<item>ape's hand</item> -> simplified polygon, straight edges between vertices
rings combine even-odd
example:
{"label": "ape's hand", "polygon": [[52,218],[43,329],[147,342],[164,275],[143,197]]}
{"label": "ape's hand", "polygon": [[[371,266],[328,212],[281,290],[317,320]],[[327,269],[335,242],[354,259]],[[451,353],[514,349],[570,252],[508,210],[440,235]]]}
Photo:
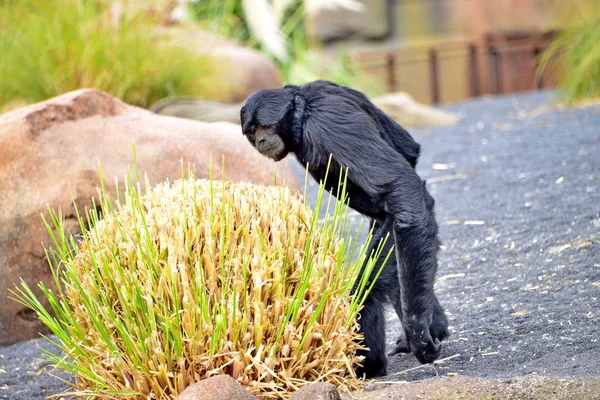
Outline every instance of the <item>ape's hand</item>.
{"label": "ape's hand", "polygon": [[[391,356],[402,353],[411,353],[423,364],[434,362],[439,356],[441,349],[441,344],[440,340],[444,337],[436,337],[435,321],[430,327],[429,324],[411,321],[410,323],[405,323],[405,336],[397,339],[395,348],[388,354]],[[447,332],[442,335],[447,337]]]}
{"label": "ape's hand", "polygon": [[422,325],[420,326],[413,326],[405,330],[405,332],[409,349],[414,356],[423,364],[434,362],[439,356],[441,349],[441,344],[435,342],[430,333],[429,326]]}

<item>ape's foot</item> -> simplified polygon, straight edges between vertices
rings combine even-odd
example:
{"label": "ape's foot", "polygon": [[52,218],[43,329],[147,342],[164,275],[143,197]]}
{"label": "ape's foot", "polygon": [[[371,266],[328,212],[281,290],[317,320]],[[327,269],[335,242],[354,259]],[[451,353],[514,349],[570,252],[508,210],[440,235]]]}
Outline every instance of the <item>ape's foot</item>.
{"label": "ape's foot", "polygon": [[382,359],[366,358],[362,359],[364,360],[361,363],[362,365],[355,368],[356,373],[359,378],[364,377],[369,379],[387,375],[387,361],[385,357]]}
{"label": "ape's foot", "polygon": [[363,360],[362,364],[365,364],[362,366],[356,366],[356,375],[360,378],[365,378],[369,379],[376,378],[380,376],[384,376],[387,375],[387,365],[374,365],[364,362],[368,360]]}
{"label": "ape's foot", "polygon": [[394,349],[390,352],[389,351],[388,356],[393,356],[399,354],[410,353],[410,346],[409,344],[403,336],[401,336],[395,341],[395,345]]}

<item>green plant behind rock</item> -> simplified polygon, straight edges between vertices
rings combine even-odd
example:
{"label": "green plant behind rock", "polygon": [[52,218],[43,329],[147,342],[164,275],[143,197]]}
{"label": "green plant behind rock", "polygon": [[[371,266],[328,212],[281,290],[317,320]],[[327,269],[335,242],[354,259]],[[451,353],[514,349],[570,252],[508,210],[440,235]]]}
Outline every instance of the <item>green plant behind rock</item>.
{"label": "green plant behind rock", "polygon": [[209,60],[185,52],[173,44],[163,40],[157,40],[153,33],[154,24],[142,14],[134,15],[126,14],[117,19],[110,11],[110,1],[64,0],[24,0],[20,1],[6,1],[0,4],[0,72],[0,109],[43,100],[65,92],[81,88],[93,88],[105,91],[131,104],[145,107],[162,98],[174,95],[204,95],[217,88],[207,86],[207,80],[203,79],[210,70]]}
{"label": "green plant behind rock", "polygon": [[[319,213],[311,211],[301,198],[286,188],[188,178],[144,190],[128,181],[124,198],[113,202],[104,191],[100,205],[80,219],[82,231],[88,223],[91,227],[79,240],[65,235],[61,215],[52,213],[52,221],[46,224],[55,248],[47,252],[58,291],[40,285],[53,310],[49,313],[25,284],[14,293],[17,300],[33,309],[58,338],[56,344],[69,358],[49,354],[51,363],[75,375],[74,395],[142,399],[171,399],[194,382],[215,374],[229,374],[263,398],[283,398],[310,381],[321,380],[356,389],[360,383],[354,373],[355,351],[359,348],[356,317],[369,287],[363,278],[356,295],[350,295],[361,266],[366,262],[366,276],[370,275],[381,250],[368,260],[364,244],[354,262],[356,247],[347,218],[347,209],[338,201],[323,222],[319,222]],[[325,192],[322,186],[316,203],[318,211]]]}

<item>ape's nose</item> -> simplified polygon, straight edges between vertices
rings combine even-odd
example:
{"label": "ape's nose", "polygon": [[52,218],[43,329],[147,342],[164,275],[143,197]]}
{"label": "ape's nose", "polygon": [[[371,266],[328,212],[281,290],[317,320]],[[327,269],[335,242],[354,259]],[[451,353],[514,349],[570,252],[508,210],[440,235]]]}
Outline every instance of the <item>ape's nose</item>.
{"label": "ape's nose", "polygon": [[259,138],[257,142],[258,145],[263,145],[265,142],[265,138]]}

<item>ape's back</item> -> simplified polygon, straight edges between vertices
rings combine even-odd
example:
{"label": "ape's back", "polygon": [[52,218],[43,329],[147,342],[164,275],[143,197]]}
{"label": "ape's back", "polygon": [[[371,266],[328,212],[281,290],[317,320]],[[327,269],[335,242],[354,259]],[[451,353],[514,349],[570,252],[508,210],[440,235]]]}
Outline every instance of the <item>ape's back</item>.
{"label": "ape's back", "polygon": [[413,168],[416,166],[420,152],[420,146],[405,129],[388,116],[371,102],[363,93],[347,87],[341,86],[331,82],[322,80],[318,80],[301,86],[299,90],[306,98],[309,103],[312,98],[318,98],[330,96],[337,96],[342,97],[351,101],[361,110],[369,115],[377,124],[379,133],[384,140],[410,163]]}

